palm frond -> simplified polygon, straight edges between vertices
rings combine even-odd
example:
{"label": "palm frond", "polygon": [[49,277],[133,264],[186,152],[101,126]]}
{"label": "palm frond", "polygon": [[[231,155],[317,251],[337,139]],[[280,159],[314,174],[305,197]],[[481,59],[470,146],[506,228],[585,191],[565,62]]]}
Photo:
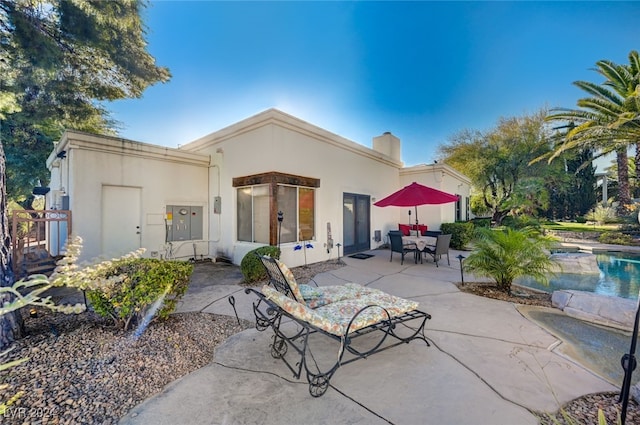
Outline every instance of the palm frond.
{"label": "palm frond", "polygon": [[578,100],[577,105],[583,108],[586,108],[592,111],[595,111],[596,113],[593,118],[598,118],[596,119],[602,120],[604,117],[596,115],[599,114],[603,114],[607,117],[614,117],[620,113],[624,112],[624,108],[620,105],[615,104],[601,99],[593,98],[584,98]]}
{"label": "palm frond", "polygon": [[630,83],[633,79],[633,77],[625,66],[616,64],[610,61],[604,60],[596,62],[600,73],[608,79],[603,84],[613,88],[620,96],[625,97],[629,90]]}
{"label": "palm frond", "polygon": [[602,119],[601,115],[598,114],[592,111],[581,109],[557,108],[551,110],[557,112],[547,116],[546,120],[551,121],[561,121],[579,123],[583,123],[588,121],[592,121],[594,122]]}
{"label": "palm frond", "polygon": [[620,101],[621,96],[602,86],[594,83],[583,81],[577,81],[573,83],[573,84],[584,91],[596,97],[609,100],[613,102]]}
{"label": "palm frond", "polygon": [[578,109],[560,108],[552,109],[550,114],[544,119],[548,121],[574,122],[576,126],[565,133],[556,135],[554,150],[548,157],[550,162],[568,150],[584,148],[594,149],[604,152],[612,152],[640,142],[640,56],[637,51],[632,51],[629,55],[629,65],[619,65],[607,60],[597,61],[595,71],[606,78],[605,83],[597,84],[585,81],[577,81],[573,84],[591,96],[577,100]]}
{"label": "palm frond", "polygon": [[633,121],[638,120],[638,114],[631,112],[626,112],[618,115],[618,119],[615,122],[611,123],[610,128],[617,129],[625,125],[632,124],[638,125],[638,123]]}
{"label": "palm frond", "polygon": [[637,78],[640,73],[640,56],[638,52],[639,51],[632,50],[629,54],[630,72]]}

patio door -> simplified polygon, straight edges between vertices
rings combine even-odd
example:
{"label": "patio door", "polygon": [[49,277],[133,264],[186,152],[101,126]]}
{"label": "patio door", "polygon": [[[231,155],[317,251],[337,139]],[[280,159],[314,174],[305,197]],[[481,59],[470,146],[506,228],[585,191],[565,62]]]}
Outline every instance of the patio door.
{"label": "patio door", "polygon": [[346,255],[370,249],[370,197],[367,195],[344,193],[343,196],[343,253]]}

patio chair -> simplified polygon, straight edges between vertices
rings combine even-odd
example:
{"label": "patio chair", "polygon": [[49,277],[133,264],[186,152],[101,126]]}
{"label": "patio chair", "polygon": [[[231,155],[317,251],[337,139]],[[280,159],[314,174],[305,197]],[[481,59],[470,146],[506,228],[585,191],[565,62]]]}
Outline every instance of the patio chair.
{"label": "patio chair", "polygon": [[401,265],[403,264],[404,256],[411,251],[414,255],[414,259],[417,264],[417,256],[419,253],[416,244],[410,244],[404,245],[402,238],[402,232],[393,230],[388,232],[388,236],[390,241],[391,251],[390,261],[392,261],[393,253],[396,252],[401,254]]}
{"label": "patio chair", "polygon": [[444,233],[441,232],[443,231],[435,231],[427,230],[423,232],[422,231],[422,236],[432,237],[436,238]]}
{"label": "patio chair", "polygon": [[428,246],[424,248],[423,252],[432,256],[434,260],[437,267],[438,267],[438,261],[444,253],[445,255],[446,253],[448,265],[450,265],[449,254],[449,248],[452,235],[450,234],[445,234],[436,236],[436,242],[435,246]]}

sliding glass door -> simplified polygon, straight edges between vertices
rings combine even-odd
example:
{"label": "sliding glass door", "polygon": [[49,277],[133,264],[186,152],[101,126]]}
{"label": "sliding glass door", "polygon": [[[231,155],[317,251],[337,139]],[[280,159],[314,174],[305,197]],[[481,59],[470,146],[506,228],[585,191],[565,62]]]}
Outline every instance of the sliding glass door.
{"label": "sliding glass door", "polygon": [[370,197],[366,195],[347,193],[343,193],[343,251],[345,255],[363,251],[370,249]]}

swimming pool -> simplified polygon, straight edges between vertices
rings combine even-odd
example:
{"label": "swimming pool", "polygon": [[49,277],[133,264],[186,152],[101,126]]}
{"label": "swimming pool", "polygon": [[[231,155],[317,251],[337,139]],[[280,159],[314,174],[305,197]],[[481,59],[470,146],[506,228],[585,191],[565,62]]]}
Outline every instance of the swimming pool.
{"label": "swimming pool", "polygon": [[549,292],[562,289],[569,289],[592,292],[599,294],[621,297],[631,299],[637,299],[640,288],[640,255],[631,253],[614,252],[595,253],[600,274],[588,274],[558,273],[549,279],[549,286],[545,286],[531,278],[520,278],[514,283]]}

